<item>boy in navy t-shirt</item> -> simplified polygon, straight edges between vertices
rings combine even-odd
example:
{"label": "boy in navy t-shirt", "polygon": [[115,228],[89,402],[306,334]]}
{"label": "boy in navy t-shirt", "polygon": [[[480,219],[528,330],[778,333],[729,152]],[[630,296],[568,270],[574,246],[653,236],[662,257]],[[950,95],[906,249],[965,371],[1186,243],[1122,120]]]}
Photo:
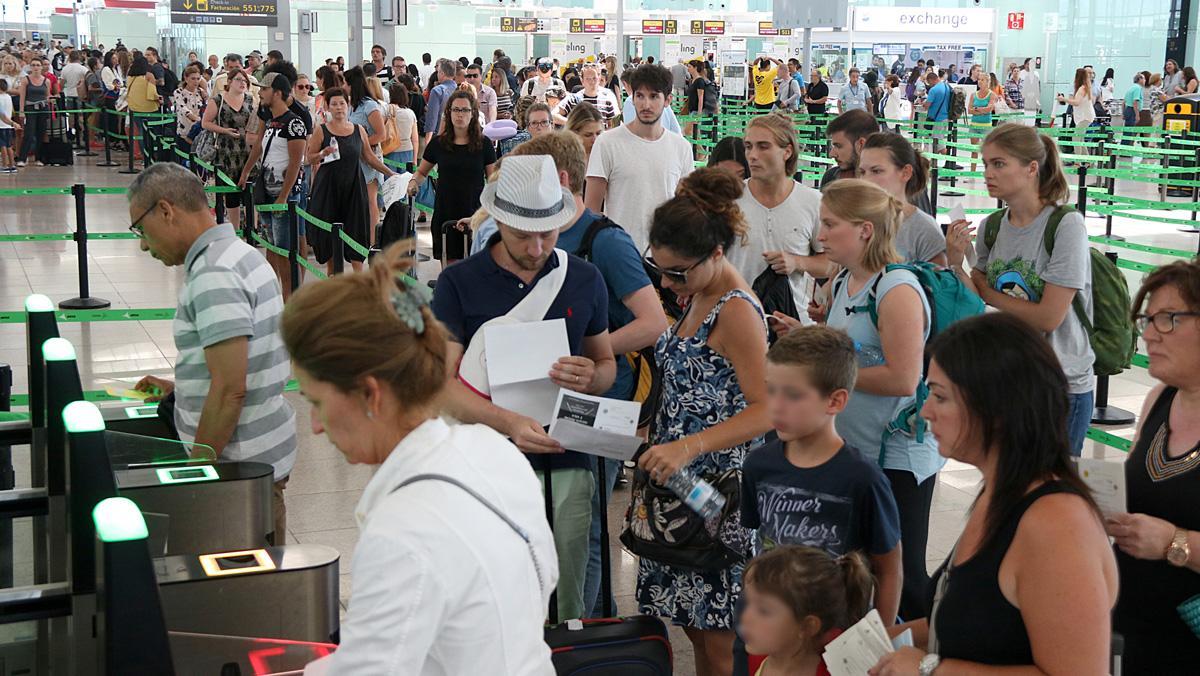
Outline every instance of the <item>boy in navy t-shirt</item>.
{"label": "boy in navy t-shirt", "polygon": [[878,582],[875,605],[883,618],[895,618],[901,584],[900,536],[898,512],[889,484],[877,465],[846,444],[833,427],[836,415],[844,409],[853,389],[858,371],[854,343],[845,332],[814,325],[790,331],[769,350],[767,368],[768,406],[777,438],[751,451],[743,464],[742,525],[756,529],[756,554],[777,545],[803,545],[821,548],[835,557],[857,549],[867,555]]}
{"label": "boy in navy t-shirt", "polygon": [[[897,616],[902,584],[902,568],[898,511],[889,483],[877,465],[846,444],[834,428],[835,417],[845,408],[855,384],[857,368],[855,345],[846,333],[819,325],[790,330],[773,345],[767,355],[768,408],[777,438],[750,451],[742,467],[741,516],[744,527],[756,529],[755,555],[778,545],[804,545],[822,549],[836,557],[858,549],[869,559],[876,582],[874,605],[888,624]],[[744,653],[740,639],[735,647],[735,662],[741,663],[739,653]],[[736,665],[735,674],[746,673]]]}

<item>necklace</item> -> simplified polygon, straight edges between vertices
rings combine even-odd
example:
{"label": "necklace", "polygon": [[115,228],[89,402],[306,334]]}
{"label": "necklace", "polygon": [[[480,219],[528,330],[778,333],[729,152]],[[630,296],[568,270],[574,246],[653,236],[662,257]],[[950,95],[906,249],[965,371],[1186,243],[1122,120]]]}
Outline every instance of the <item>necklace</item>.
{"label": "necklace", "polygon": [[1146,469],[1152,481],[1157,482],[1164,481],[1185,473],[1200,465],[1200,444],[1187,454],[1178,458],[1169,458],[1167,452],[1168,426],[1165,421],[1159,428],[1152,441],[1146,456]]}

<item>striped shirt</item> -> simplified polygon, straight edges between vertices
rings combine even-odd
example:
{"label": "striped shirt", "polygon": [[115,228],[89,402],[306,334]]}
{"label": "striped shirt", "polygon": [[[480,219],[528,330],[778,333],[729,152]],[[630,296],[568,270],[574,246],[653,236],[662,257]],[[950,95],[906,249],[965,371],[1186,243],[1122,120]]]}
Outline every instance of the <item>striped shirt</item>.
{"label": "striped shirt", "polygon": [[295,412],[282,395],[290,372],[289,360],[278,327],[284,304],[276,276],[262,254],[235,236],[232,225],[220,224],[204,232],[192,245],[185,259],[185,282],[181,291],[173,329],[178,355],[175,368],[176,384],[175,420],[181,440],[193,442],[211,382],[204,349],[231,338],[245,336],[249,339],[245,398],[237,426],[222,455],[222,459],[272,464],[276,481],[289,475],[297,455]]}
{"label": "striped shirt", "polygon": [[555,112],[565,117],[576,107],[581,103],[586,102],[596,107],[605,120],[612,120],[618,116],[620,105],[612,91],[602,88],[597,91],[597,96],[588,96],[583,90],[570,94],[557,104]]}

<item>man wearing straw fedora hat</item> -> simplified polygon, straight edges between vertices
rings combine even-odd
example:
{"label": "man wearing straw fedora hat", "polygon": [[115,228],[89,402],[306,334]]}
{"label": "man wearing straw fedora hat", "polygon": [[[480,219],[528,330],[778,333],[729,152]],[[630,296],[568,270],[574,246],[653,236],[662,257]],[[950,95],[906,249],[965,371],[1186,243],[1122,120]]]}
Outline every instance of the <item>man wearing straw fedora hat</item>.
{"label": "man wearing straw fedora hat", "polygon": [[444,270],[434,291],[433,310],[452,335],[446,363],[454,365],[446,391],[445,412],[464,423],[482,423],[510,437],[539,473],[551,471],[556,549],[559,558],[558,613],[561,619],[584,617],[583,597],[594,486],[589,456],[563,449],[534,418],[500,407],[491,401],[483,336],[485,326],[563,319],[571,354],[559,358],[547,376],[557,387],[598,396],[609,390],[615,380],[616,364],[609,336],[607,290],[601,274],[593,265],[556,248],[560,229],[579,218],[579,207],[570,190],[562,187],[553,159],[548,155],[510,156],[502,161],[497,180],[486,185],[480,202],[496,220],[499,228],[482,251]]}

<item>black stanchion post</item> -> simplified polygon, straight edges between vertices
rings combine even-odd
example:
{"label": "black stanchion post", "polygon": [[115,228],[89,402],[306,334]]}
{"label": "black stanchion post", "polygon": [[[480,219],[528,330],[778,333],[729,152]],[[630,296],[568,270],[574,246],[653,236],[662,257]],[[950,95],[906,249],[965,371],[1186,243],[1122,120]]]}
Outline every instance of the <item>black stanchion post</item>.
{"label": "black stanchion post", "polygon": [[1087,200],[1087,164],[1079,165],[1077,200],[1077,208],[1086,218]]}
{"label": "black stanchion post", "polygon": [[331,235],[332,239],[332,252],[333,274],[341,274],[344,272],[344,262],[345,246],[342,237],[344,226],[342,222],[333,222]]}
{"label": "black stanchion post", "polygon": [[248,185],[242,189],[241,199],[245,214],[243,221],[246,241],[253,246],[255,242],[251,234],[255,230],[257,215],[253,199],[253,192],[250,186]]}
{"label": "black stanchion post", "polygon": [[98,162],[96,166],[101,167],[113,167],[120,165],[111,159],[111,134],[107,128],[106,115],[113,114],[107,109],[101,108],[98,120],[101,124],[100,128],[104,139],[104,161]]}
{"label": "black stanchion post", "polygon": [[299,249],[299,232],[298,215],[296,211],[296,202],[289,200],[287,204],[288,228],[289,232],[288,251],[291,289],[292,293],[301,285],[300,268],[298,255]]}
{"label": "black stanchion post", "polygon": [[[0,519],[0,588],[11,588],[13,584],[14,560],[12,519]],[[0,491],[9,490],[15,488],[15,473],[12,466],[11,447],[7,445],[0,445]],[[0,362],[0,411],[11,411],[11,390],[13,381],[11,365]]]}
{"label": "black stanchion post", "polygon": [[85,198],[85,185],[78,183],[72,186],[71,190],[75,200],[76,222],[76,228],[73,236],[77,246],[79,296],[60,302],[59,307],[63,309],[74,309],[79,310],[108,308],[111,304],[109,300],[90,296],[89,289],[87,237]]}
{"label": "black stanchion post", "polygon": [[[124,174],[135,174],[140,172],[134,167],[135,149],[138,145],[137,136],[135,132],[133,111],[129,109],[127,117],[126,130],[128,153],[127,164],[126,168],[120,170],[119,173]],[[144,154],[146,152],[146,148],[142,148]]]}
{"label": "black stanchion post", "polygon": [[[1115,176],[1116,166],[1116,156],[1114,155],[1108,157],[1108,169],[1110,173],[1105,183],[1108,191],[1110,195],[1115,194],[1115,190],[1116,180]],[[1105,215],[1106,224],[1105,235],[1107,238],[1123,242],[1125,238],[1118,236],[1112,234],[1113,215],[1110,208]],[[1104,147],[1103,141],[1100,147]],[[1112,203],[1108,204],[1111,208]]]}
{"label": "black stanchion post", "polygon": [[[1113,425],[1126,425],[1134,422],[1135,418],[1134,413],[1112,406],[1108,405],[1109,383],[1109,376],[1103,375],[1097,378],[1097,387],[1095,395],[1095,406],[1091,420],[1092,424]],[[1105,252],[1106,256],[1116,264],[1119,255],[1115,252]]]}

